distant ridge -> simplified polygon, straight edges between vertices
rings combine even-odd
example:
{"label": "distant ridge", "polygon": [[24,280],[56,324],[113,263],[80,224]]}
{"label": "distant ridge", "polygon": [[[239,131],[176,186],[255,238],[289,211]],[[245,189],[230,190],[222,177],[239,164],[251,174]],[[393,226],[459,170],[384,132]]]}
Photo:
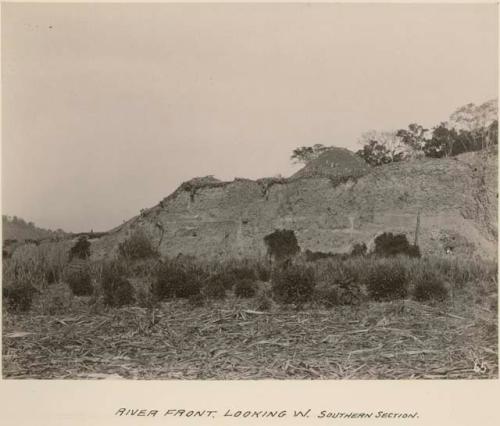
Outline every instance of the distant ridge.
{"label": "distant ridge", "polygon": [[2,215],[2,241],[11,240],[16,240],[17,242],[34,241],[59,237],[60,238],[66,237],[70,235],[62,230],[53,230],[37,227],[34,223],[25,221],[25,220],[16,216],[12,216]]}

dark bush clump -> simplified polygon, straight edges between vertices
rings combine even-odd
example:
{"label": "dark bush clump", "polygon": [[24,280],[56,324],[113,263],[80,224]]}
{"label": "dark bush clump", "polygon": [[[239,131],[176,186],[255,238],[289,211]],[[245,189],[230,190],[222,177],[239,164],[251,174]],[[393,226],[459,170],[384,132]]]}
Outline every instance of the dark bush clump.
{"label": "dark bush clump", "polygon": [[78,240],[76,244],[70,249],[69,258],[70,262],[73,258],[83,259],[86,259],[90,257],[90,249],[91,243],[88,241],[86,236],[81,236]]}
{"label": "dark bush clump", "polygon": [[277,261],[281,261],[291,257],[300,252],[300,248],[294,232],[293,230],[277,230],[272,233],[264,237],[264,241],[267,247],[268,255]]}
{"label": "dark bush clump", "polygon": [[208,278],[204,284],[202,288],[202,293],[205,297],[209,298],[218,299],[224,299],[226,295],[226,289],[228,286],[228,282],[227,275],[219,273],[213,275]]}
{"label": "dark bush clump", "polygon": [[120,244],[118,248],[120,255],[127,259],[135,260],[140,259],[144,259],[152,257],[157,255],[157,251],[156,251],[148,237],[142,229],[138,229],[126,240]]}
{"label": "dark bush clump", "polygon": [[152,286],[152,293],[160,300],[171,298],[188,298],[201,292],[202,284],[206,277],[205,271],[193,262],[187,261],[178,261],[167,260],[159,266],[156,278]]}
{"label": "dark bush clump", "polygon": [[375,263],[365,275],[366,284],[369,296],[374,300],[378,301],[383,300],[392,300],[406,297],[408,290],[407,280],[404,268],[399,263],[387,260],[389,261]]}
{"label": "dark bush clump", "polygon": [[361,302],[363,297],[357,271],[355,271],[353,266],[343,262],[331,262],[318,271],[319,279],[323,285],[316,288],[316,299],[320,302],[321,297],[324,297],[323,305],[330,307],[336,305],[357,305]]}
{"label": "dark bush clump", "polygon": [[304,251],[306,261],[310,262],[314,262],[318,260],[329,258],[336,258],[337,256],[336,254],[328,252],[329,253],[321,252],[314,252],[308,249],[306,249],[305,253]]}
{"label": "dark bush clump", "polygon": [[255,299],[255,308],[260,311],[266,311],[270,310],[274,307],[275,303],[272,298],[269,291],[262,291],[257,294],[257,296]]}
{"label": "dark bush clump", "polygon": [[264,267],[259,269],[258,264],[254,265],[249,263],[230,263],[222,266],[222,268],[217,272],[213,278],[218,280],[224,283],[224,288],[227,290],[231,290],[238,281],[247,279],[255,281],[261,276],[267,277],[269,280],[269,270],[265,270]]}
{"label": "dark bush clump", "polygon": [[420,257],[420,251],[418,246],[410,245],[405,234],[401,234],[383,233],[375,238],[375,248],[374,253],[379,256],[386,257],[395,256],[399,254],[406,255],[410,257]]}
{"label": "dark bush clump", "polygon": [[238,266],[235,266],[230,269],[230,273],[233,275],[233,279],[235,280],[248,279],[256,279],[257,277],[257,273],[255,269],[251,266],[249,265],[242,265]]}
{"label": "dark bush clump", "polygon": [[360,243],[355,243],[351,251],[350,255],[354,257],[357,256],[365,256],[367,253],[367,247],[365,243],[364,242]]}
{"label": "dark bush clump", "polygon": [[266,282],[270,280],[271,271],[270,270],[269,264],[264,263],[263,261],[260,261],[255,264],[255,269],[256,277],[258,280]]}
{"label": "dark bush clump", "polygon": [[315,287],[314,294],[314,298],[316,302],[328,308],[339,305],[340,301],[337,287],[329,284],[322,284]]}
{"label": "dark bush clump", "polygon": [[234,288],[235,296],[242,298],[249,298],[254,297],[258,289],[258,285],[254,280],[246,278],[241,280],[237,282]]}
{"label": "dark bush clump", "polygon": [[272,291],[277,300],[286,303],[293,303],[300,305],[310,300],[313,294],[315,285],[315,278],[313,269],[302,265],[291,264],[282,266],[274,270],[271,277],[272,287]]}
{"label": "dark bush clump", "polygon": [[448,290],[440,276],[436,273],[424,270],[416,277],[413,291],[413,295],[416,300],[421,301],[436,300],[441,301],[445,300],[448,294]]}
{"label": "dark bush clump", "polygon": [[23,283],[19,284],[16,284],[4,287],[2,288],[3,302],[7,309],[18,312],[24,312],[29,311],[32,305],[34,296],[38,291],[31,285],[27,283]]}
{"label": "dark bush clump", "polygon": [[89,296],[93,294],[94,290],[91,277],[90,271],[88,267],[82,267],[81,269],[68,271],[66,275],[66,280],[72,292],[76,296]]}
{"label": "dark bush clump", "polygon": [[119,307],[132,304],[135,300],[134,294],[135,292],[134,288],[130,282],[126,277],[126,267],[118,261],[114,261],[103,265],[102,274],[102,279],[101,283],[103,294],[103,303],[108,306]]}

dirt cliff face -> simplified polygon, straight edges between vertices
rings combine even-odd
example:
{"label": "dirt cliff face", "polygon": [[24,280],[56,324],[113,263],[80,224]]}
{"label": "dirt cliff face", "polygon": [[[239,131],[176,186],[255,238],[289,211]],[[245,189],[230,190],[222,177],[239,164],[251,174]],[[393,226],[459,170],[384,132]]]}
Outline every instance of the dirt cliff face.
{"label": "dirt cliff face", "polygon": [[302,251],[348,252],[354,243],[364,242],[370,247],[375,237],[382,232],[406,233],[410,242],[414,241],[417,216],[420,211],[420,223],[418,241],[423,254],[450,252],[470,256],[475,255],[496,259],[497,239],[497,154],[471,153],[451,159],[426,159],[388,165],[374,168],[363,176],[350,179],[342,183],[328,178],[315,176],[290,179],[272,179],[255,181],[240,179],[230,182],[209,181],[205,184],[185,184],[159,204],[114,230],[106,237],[94,242],[92,248],[94,257],[116,253],[118,243],[124,240],[138,227],[143,228],[163,255],[175,256],[180,253],[205,258],[224,258],[238,256],[254,257],[266,255],[263,237],[277,229],[289,229],[294,231]]}

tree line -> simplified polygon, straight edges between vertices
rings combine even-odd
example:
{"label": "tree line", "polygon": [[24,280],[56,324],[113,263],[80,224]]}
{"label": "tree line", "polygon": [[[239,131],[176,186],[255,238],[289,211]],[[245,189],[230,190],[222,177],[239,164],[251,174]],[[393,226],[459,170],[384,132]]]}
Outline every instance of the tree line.
{"label": "tree line", "polygon": [[[442,122],[429,129],[417,123],[411,123],[407,127],[393,131],[377,131],[373,130],[362,134],[358,142],[363,146],[355,153],[372,166],[378,166],[390,163],[425,157],[437,158],[450,157],[466,152],[485,150],[491,146],[498,144],[498,117],[497,99],[493,99],[478,105],[470,103],[459,108],[452,113],[447,121]],[[291,158],[294,162],[306,164],[318,157],[332,147],[317,144],[309,147],[305,146],[297,148],[293,151]]]}

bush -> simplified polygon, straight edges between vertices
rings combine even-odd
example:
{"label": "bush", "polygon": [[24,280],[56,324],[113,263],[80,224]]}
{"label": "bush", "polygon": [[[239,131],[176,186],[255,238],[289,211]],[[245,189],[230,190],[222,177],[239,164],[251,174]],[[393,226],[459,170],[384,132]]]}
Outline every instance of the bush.
{"label": "bush", "polygon": [[271,271],[270,268],[269,264],[262,261],[257,261],[255,265],[255,268],[256,278],[261,281],[266,282],[270,280]]}
{"label": "bush", "polygon": [[294,303],[299,305],[310,300],[313,294],[315,283],[315,278],[313,269],[303,265],[291,264],[282,266],[274,270],[271,276],[272,287],[272,291],[277,300],[286,303]]}
{"label": "bush", "polygon": [[309,262],[316,262],[314,261],[330,258],[338,258],[339,254],[320,252],[312,252],[311,250],[308,249],[304,252],[305,256],[305,260]]}
{"label": "bush", "polygon": [[326,283],[324,283],[315,287],[314,294],[314,300],[318,303],[328,308],[339,305],[340,301],[337,287]]}
{"label": "bush", "polygon": [[443,281],[440,275],[434,272],[426,270],[424,270],[416,276],[414,281],[413,296],[418,301],[422,301],[435,300],[442,301],[446,299],[448,294],[448,290]]}
{"label": "bush", "polygon": [[70,249],[69,258],[70,262],[74,257],[81,259],[86,259],[91,256],[90,255],[90,242],[88,241],[86,236],[81,236],[72,248]]}
{"label": "bush", "polygon": [[135,300],[135,292],[134,288],[128,279],[126,279],[126,268],[120,261],[115,261],[104,264],[102,269],[101,284],[103,295],[103,301],[106,306],[119,307],[132,304]]}
{"label": "bush", "polygon": [[32,311],[44,315],[54,315],[63,314],[71,311],[74,305],[74,297],[70,288],[65,283],[58,283],[44,290],[37,299],[32,308]]}
{"label": "bush", "polygon": [[204,284],[202,288],[202,295],[208,298],[220,299],[224,299],[226,295],[226,289],[228,286],[228,282],[227,275],[222,274],[218,273],[220,274],[215,274],[209,277],[209,278]]}
{"label": "bush", "polygon": [[293,230],[277,230],[272,233],[264,237],[264,243],[267,245],[268,255],[278,261],[281,261],[291,257],[300,252],[300,248]]}
{"label": "bush", "polygon": [[144,287],[139,287],[135,292],[135,299],[137,306],[144,308],[151,308],[155,307],[155,301],[153,296],[151,293],[150,289],[142,288]]}
{"label": "bush", "polygon": [[91,296],[94,290],[91,277],[90,270],[85,266],[78,270],[69,270],[66,274],[66,280],[72,292],[76,296]]}
{"label": "bush", "polygon": [[354,257],[359,256],[365,256],[367,253],[367,247],[365,243],[363,242],[361,243],[355,243],[351,251],[350,255]]}
{"label": "bush", "polygon": [[38,291],[34,287],[27,283],[21,283],[19,284],[3,287],[2,292],[3,298],[3,302],[7,309],[18,312],[24,312],[29,311],[32,305],[34,296]]}
{"label": "bush", "polygon": [[238,281],[245,280],[250,280],[255,281],[259,279],[265,281],[269,279],[270,271],[263,263],[237,260],[232,260],[230,261],[214,267],[215,271],[213,275],[210,279],[210,281],[215,280],[220,281],[224,286],[225,290],[231,290]]}
{"label": "bush", "polygon": [[406,275],[404,267],[396,261],[392,260],[378,262],[371,266],[365,277],[368,293],[371,298],[376,301],[397,299],[406,297],[408,292],[408,288]]}
{"label": "bush", "polygon": [[242,298],[249,298],[253,297],[257,293],[258,287],[257,283],[254,280],[246,278],[248,279],[243,279],[237,282],[234,288],[235,296]]}
{"label": "bush", "polygon": [[318,290],[320,294],[316,297],[323,297],[327,298],[326,305],[332,306],[335,305],[356,305],[360,303],[363,297],[359,281],[359,271],[354,270],[368,265],[366,260],[362,266],[359,265],[360,261],[346,261],[344,262],[330,262],[321,268],[318,268],[317,275],[323,284]]}
{"label": "bush", "polygon": [[405,234],[401,234],[383,233],[375,238],[375,248],[374,253],[379,256],[388,257],[394,256],[401,254],[411,257],[420,257],[420,251],[418,246],[410,245]]}
{"label": "bush", "polygon": [[156,251],[148,237],[142,229],[138,229],[126,240],[119,244],[118,248],[120,255],[128,259],[136,260],[149,258],[157,255],[157,251]]}
{"label": "bush", "polygon": [[260,292],[256,298],[255,301],[255,309],[259,310],[260,311],[266,311],[271,310],[274,306],[275,304],[271,296],[266,292]]}
{"label": "bush", "polygon": [[171,298],[188,298],[201,292],[202,283],[206,278],[206,274],[204,270],[193,262],[188,260],[184,261],[178,260],[174,261],[168,260],[159,265],[156,278],[152,286],[152,293],[160,300]]}

